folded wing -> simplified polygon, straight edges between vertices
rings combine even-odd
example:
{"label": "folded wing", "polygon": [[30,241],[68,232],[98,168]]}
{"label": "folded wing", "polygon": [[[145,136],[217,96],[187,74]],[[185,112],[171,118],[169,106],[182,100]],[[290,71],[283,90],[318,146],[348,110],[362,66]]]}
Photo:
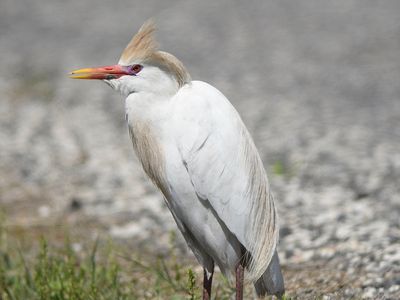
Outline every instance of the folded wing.
{"label": "folded wing", "polygon": [[[275,251],[278,235],[277,215],[267,178],[262,162],[252,139],[238,114],[231,104],[219,91],[204,83],[198,83],[194,88],[199,90],[195,105],[196,113],[187,115],[191,118],[190,126],[195,126],[189,131],[192,136],[182,135],[178,141],[182,158],[198,197],[204,201],[208,201],[229,230],[234,234],[247,251],[249,279],[254,282],[261,277],[267,268]],[[187,140],[191,140],[190,147],[187,147]],[[192,133],[196,133],[195,138]]]}

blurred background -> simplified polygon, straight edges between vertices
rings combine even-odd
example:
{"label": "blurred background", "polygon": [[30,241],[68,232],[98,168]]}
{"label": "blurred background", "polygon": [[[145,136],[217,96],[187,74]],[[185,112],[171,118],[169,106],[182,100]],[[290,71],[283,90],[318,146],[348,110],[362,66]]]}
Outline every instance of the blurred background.
{"label": "blurred background", "polygon": [[[304,299],[316,289],[323,288],[339,298],[362,297],[374,299],[399,299],[400,290],[400,1],[359,0],[321,1],[172,1],[95,0],[75,1],[51,0],[29,1],[0,0],[0,206],[4,212],[7,226],[45,232],[47,227],[58,228],[70,226],[72,231],[93,238],[100,233],[130,244],[133,250],[147,245],[162,252],[168,243],[169,233],[175,230],[175,224],[160,195],[145,176],[133,152],[124,117],[124,99],[101,82],[70,80],[67,75],[73,69],[116,63],[129,40],[147,18],[153,17],[158,25],[157,36],[163,50],[173,53],[185,64],[193,79],[206,81],[221,90],[238,110],[254,138],[267,170],[279,211],[281,226],[280,253],[289,290],[301,291]],[[182,253],[189,254],[182,242]]]}

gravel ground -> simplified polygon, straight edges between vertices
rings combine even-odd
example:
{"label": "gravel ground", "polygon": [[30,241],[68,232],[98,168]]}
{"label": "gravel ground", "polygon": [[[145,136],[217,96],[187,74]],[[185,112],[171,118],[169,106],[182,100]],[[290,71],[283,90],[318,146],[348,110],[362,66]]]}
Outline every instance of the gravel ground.
{"label": "gravel ground", "polygon": [[158,36],[163,49],[173,53],[185,63],[193,78],[207,81],[220,89],[235,105],[254,137],[268,172],[280,214],[281,228],[280,251],[289,293],[302,299],[400,299],[400,84],[400,1],[349,0],[333,1],[248,1],[233,5],[231,1],[109,1],[101,0],[73,1],[51,0],[30,1],[2,0],[0,4],[0,144],[0,200],[8,215],[9,222],[23,226],[42,223],[50,219],[77,215],[98,220],[113,237],[165,247],[169,232],[175,225],[159,194],[146,179],[133,153],[125,124],[123,100],[102,83],[73,81],[66,77],[67,72],[76,68],[115,63],[127,42],[146,18],[154,16],[159,28]]}

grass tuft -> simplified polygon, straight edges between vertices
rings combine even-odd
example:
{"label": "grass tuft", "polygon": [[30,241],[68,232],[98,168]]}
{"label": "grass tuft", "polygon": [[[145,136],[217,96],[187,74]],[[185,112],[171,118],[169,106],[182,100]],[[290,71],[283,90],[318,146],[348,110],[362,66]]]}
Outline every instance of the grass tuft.
{"label": "grass tuft", "polygon": [[[27,241],[25,237],[8,232],[0,222],[0,299],[9,300],[31,299],[36,300],[106,300],[155,299],[196,300],[201,298],[201,281],[197,280],[202,277],[202,271],[196,262],[177,253],[172,244],[168,253],[163,256],[144,251],[134,253],[125,245],[115,245],[97,239],[93,242],[79,241],[75,240],[64,233],[65,237],[61,244],[51,239],[51,234],[41,238],[39,242],[35,240]],[[234,294],[234,290],[230,285],[220,274],[216,274],[213,289],[214,299],[231,299]],[[88,243],[78,249],[73,245]],[[171,243],[175,243],[175,237],[171,234]],[[23,242],[24,247],[19,246]]]}
{"label": "grass tuft", "polygon": [[187,288],[190,300],[194,300],[198,299],[196,296],[196,277],[192,269],[189,268],[188,271],[188,284]]}

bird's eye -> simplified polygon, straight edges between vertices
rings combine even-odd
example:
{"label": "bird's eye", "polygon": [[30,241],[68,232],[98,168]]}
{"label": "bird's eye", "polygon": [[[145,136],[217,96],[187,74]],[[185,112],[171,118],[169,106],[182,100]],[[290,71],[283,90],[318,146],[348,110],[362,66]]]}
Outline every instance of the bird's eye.
{"label": "bird's eye", "polygon": [[133,74],[135,74],[139,73],[142,69],[143,67],[141,65],[137,64],[132,66],[131,67],[130,69]]}

